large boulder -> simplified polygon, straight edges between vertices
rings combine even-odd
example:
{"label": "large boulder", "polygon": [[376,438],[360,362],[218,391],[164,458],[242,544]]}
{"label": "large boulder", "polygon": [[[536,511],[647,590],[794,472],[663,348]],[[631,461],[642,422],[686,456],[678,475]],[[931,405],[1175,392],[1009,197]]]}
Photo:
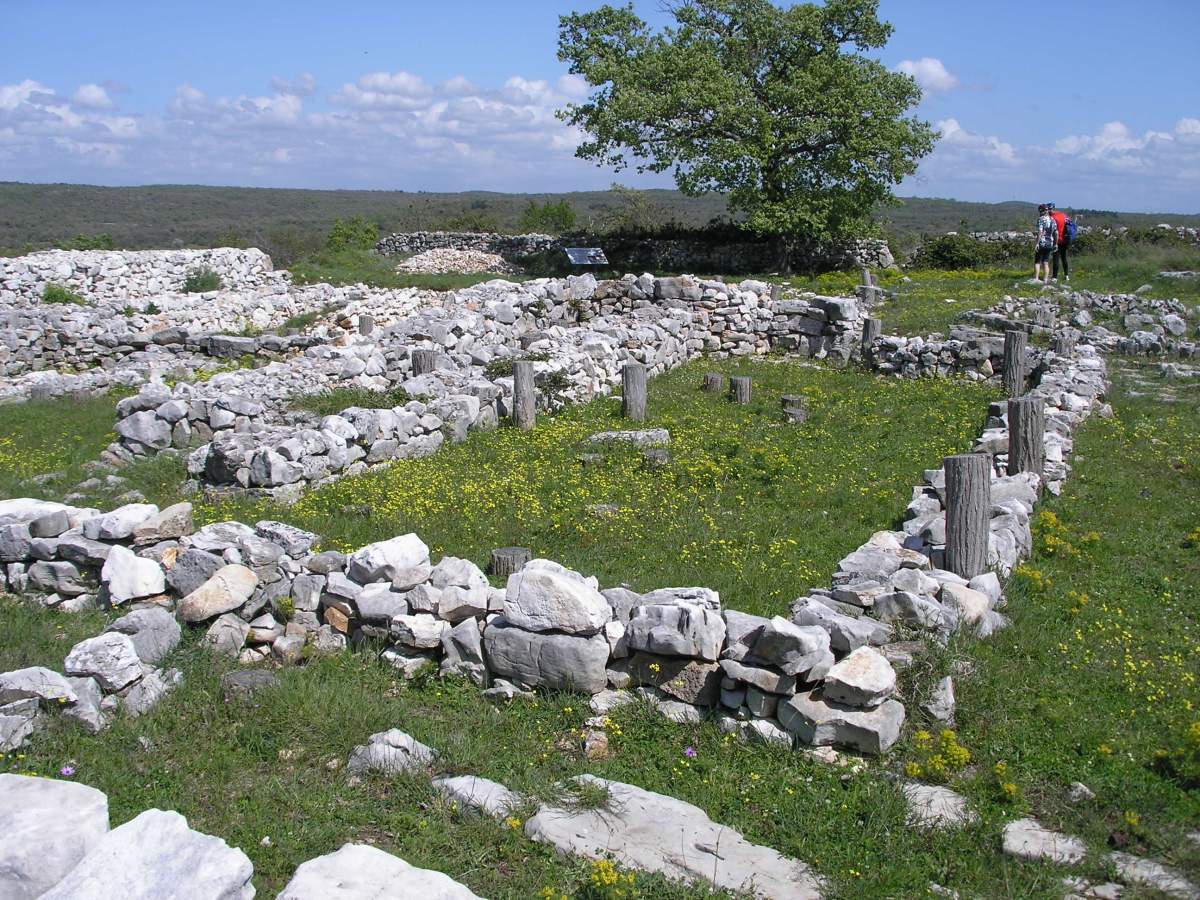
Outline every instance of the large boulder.
{"label": "large boulder", "polygon": [[786,674],[795,675],[806,681],[820,680],[834,663],[829,633],[819,626],[807,626],[797,625],[779,616],[774,616],[761,630],[751,649],[753,659],[776,667]]}
{"label": "large boulder", "polygon": [[362,547],[349,557],[348,576],[361,585],[377,581],[391,581],[399,571],[429,563],[429,548],[416,534],[410,533]]}
{"label": "large boulder", "polygon": [[635,608],[626,630],[626,640],[629,648],[663,655],[691,657],[715,662],[719,657],[726,633],[725,621],[719,612],[686,602],[673,604],[642,605]]}
{"label": "large boulder", "polygon": [[134,503],[122,506],[108,513],[85,520],[82,524],[83,535],[86,539],[107,541],[124,540],[130,538],[137,527],[160,512],[156,505]]}
{"label": "large boulder", "polygon": [[70,676],[95,678],[106,691],[113,692],[123,689],[142,677],[143,667],[133,642],[127,635],[114,632],[108,632],[80,642],[73,647],[64,662],[64,672]]}
{"label": "large boulder", "polygon": [[424,900],[479,900],[476,894],[441,872],[414,867],[402,859],[368,845],[347,843],[337,851],[308,861],[300,865],[276,900],[380,900],[387,897],[409,897]]}
{"label": "large boulder", "polygon": [[253,570],[241,565],[234,564],[222,567],[207,581],[191,593],[181,599],[178,605],[177,614],[182,621],[191,623],[202,622],[239,608],[251,597],[259,579]]}
{"label": "large boulder", "polygon": [[99,839],[71,872],[42,896],[42,900],[155,900],[169,897],[175,900],[252,900],[256,891],[250,883],[254,866],[240,849],[231,848],[221,839],[191,830],[185,818],[178,813],[153,809],[145,812]]}
{"label": "large boulder", "polygon": [[101,571],[101,580],[107,590],[110,602],[117,605],[130,600],[148,597],[163,593],[166,587],[164,570],[155,560],[140,557],[122,545],[113,545]]}
{"label": "large boulder", "polygon": [[502,617],[497,617],[485,628],[484,647],[489,669],[496,675],[526,686],[541,686],[558,689],[572,689],[594,694],[607,688],[606,664],[609,656],[609,645],[603,634],[594,634],[588,637],[561,633],[537,633],[517,627]]}
{"label": "large boulder", "polygon": [[42,896],[69,873],[107,833],[109,826],[108,800],[105,794],[91,787],[68,781],[8,774],[0,774],[0,884],[0,898],[7,900],[30,900]]}
{"label": "large boulder", "polygon": [[612,610],[604,596],[599,592],[594,581],[549,560],[534,559],[508,578],[504,606],[504,616],[509,624],[529,631],[540,632],[556,631],[574,635],[594,635],[612,618]]}

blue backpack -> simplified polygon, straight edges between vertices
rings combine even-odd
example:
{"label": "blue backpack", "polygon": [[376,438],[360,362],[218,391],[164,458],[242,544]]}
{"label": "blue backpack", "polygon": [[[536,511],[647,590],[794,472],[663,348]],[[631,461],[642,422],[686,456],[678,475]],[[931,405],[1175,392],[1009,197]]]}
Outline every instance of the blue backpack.
{"label": "blue backpack", "polygon": [[1067,217],[1065,223],[1064,232],[1064,236],[1066,243],[1071,243],[1075,241],[1077,234],[1077,225],[1075,221],[1072,217]]}

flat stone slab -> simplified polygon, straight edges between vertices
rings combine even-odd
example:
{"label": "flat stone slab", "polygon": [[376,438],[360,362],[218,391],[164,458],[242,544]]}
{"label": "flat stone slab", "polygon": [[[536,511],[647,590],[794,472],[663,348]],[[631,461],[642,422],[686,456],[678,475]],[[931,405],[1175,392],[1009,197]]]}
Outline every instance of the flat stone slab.
{"label": "flat stone slab", "polygon": [[1081,840],[1049,830],[1033,819],[1025,818],[1011,822],[1004,827],[1002,848],[1006,854],[1032,860],[1046,860],[1058,863],[1074,865],[1082,861],[1086,854],[1086,846]]}
{"label": "flat stone slab", "polygon": [[1183,874],[1177,870],[1152,860],[1146,859],[1122,852],[1113,852],[1110,857],[1121,880],[1158,890],[1167,896],[1187,899],[1200,897],[1200,887],[1185,878]]}
{"label": "flat stone slab", "polygon": [[932,830],[958,827],[975,821],[977,817],[968,807],[966,799],[948,788],[917,782],[904,782],[899,786],[908,805],[910,823],[920,828]]}
{"label": "flat stone slab", "polygon": [[656,429],[597,432],[587,438],[587,442],[600,444],[623,443],[631,444],[636,447],[664,447],[670,444],[670,434],[667,429],[660,428]]}
{"label": "flat stone slab", "polygon": [[76,702],[76,694],[67,679],[58,673],[43,667],[34,666],[0,674],[0,705],[24,699],[36,699],[50,706],[56,706],[60,703],[72,704]]}
{"label": "flat stone slab", "polygon": [[480,900],[476,894],[441,872],[414,867],[400,858],[368,845],[347,843],[337,851],[301,864],[276,900],[385,900],[389,898],[410,898],[422,900]]}
{"label": "flat stone slab", "polygon": [[100,791],[82,784],[53,779],[1,774],[0,779],[0,886],[0,896],[6,900],[32,900],[43,895],[71,871],[108,831],[109,821],[107,796]]}
{"label": "flat stone slab", "polygon": [[175,812],[151,809],[100,838],[71,872],[39,900],[150,900],[252,900],[256,891],[250,882],[253,871],[252,863],[241,850],[229,847],[223,840],[191,830],[183,816]]}
{"label": "flat stone slab", "polygon": [[433,779],[432,784],[442,795],[462,808],[477,811],[496,819],[503,819],[522,804],[522,797],[498,782],[472,775],[451,777],[441,777]]}
{"label": "flat stone slab", "polygon": [[582,774],[576,781],[605,789],[610,799],[601,809],[569,809],[543,805],[524,828],[530,839],[551,844],[562,852],[598,859],[610,857],[620,866],[662,874],[671,879],[687,881],[702,880],[724,889],[747,892],[759,897],[798,900],[820,898],[822,883],[806,865],[767,847],[751,844],[736,830],[712,822],[702,810],[683,801],[627,784]]}

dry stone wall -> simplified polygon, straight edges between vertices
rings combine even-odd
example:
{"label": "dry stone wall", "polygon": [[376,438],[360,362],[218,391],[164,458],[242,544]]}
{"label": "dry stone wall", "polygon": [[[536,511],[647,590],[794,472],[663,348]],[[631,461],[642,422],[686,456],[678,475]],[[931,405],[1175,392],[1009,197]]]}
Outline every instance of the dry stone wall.
{"label": "dry stone wall", "polygon": [[[106,634],[74,647],[65,664],[68,676],[84,680],[64,703],[92,729],[104,728],[116,712],[145,709],[172,688],[174,676],[153,667],[179,639],[178,625],[204,627],[206,645],[249,664],[271,658],[295,663],[307,652],[334,652],[367,638],[387,642],[382,658],[408,675],[426,666],[471,678],[490,691],[509,695],[538,686],[584,691],[601,711],[639,694],[670,718],[691,722],[711,708],[724,729],[783,744],[837,745],[868,753],[884,753],[899,737],[906,710],[895,697],[895,668],[911,661],[915,639],[943,640],[962,628],[984,637],[1005,625],[1001,579],[1031,550],[1030,516],[1043,488],[1058,493],[1067,475],[1074,431],[1101,403],[1106,384],[1104,361],[1086,345],[1076,354],[1050,354],[1030,397],[1044,405],[1044,473],[1006,474],[1009,428],[1005,409],[994,408],[975,450],[991,461],[986,573],[968,580],[946,570],[946,476],[943,468],[929,470],[914,491],[901,531],[880,531],[840,561],[827,589],[813,589],[793,603],[788,616],[758,617],[724,607],[717,592],[703,587],[668,587],[639,594],[624,586],[602,588],[595,579],[545,559],[532,559],[496,587],[475,563],[448,555],[435,563],[417,534],[405,534],[346,553],[317,550],[318,536],[278,522],[224,522],[193,529],[190,505],[129,504],[105,513],[28,499],[0,502],[0,558],[8,591],[38,595],[47,606],[80,610],[96,603],[133,610]],[[12,744],[27,739],[43,709],[28,703],[0,707]],[[30,679],[30,673],[7,673],[3,679]],[[413,408],[404,427],[421,418]]]}

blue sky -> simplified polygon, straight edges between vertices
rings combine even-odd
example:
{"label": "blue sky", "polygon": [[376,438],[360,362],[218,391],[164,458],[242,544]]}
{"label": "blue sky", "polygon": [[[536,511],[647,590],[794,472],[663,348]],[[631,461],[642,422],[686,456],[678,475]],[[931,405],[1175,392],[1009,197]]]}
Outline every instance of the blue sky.
{"label": "blue sky", "polygon": [[[579,137],[557,121],[552,112],[587,89],[555,59],[557,15],[598,2],[359,2],[230,0],[108,0],[5,0],[5,36],[0,61],[0,180],[84,182],[102,184],[185,183],[344,188],[541,191],[603,188],[614,180],[643,185],[671,183],[608,171],[572,157]],[[895,35],[879,59],[913,74],[927,91],[919,112],[945,134],[937,149],[899,193],[978,200],[1053,199],[1061,206],[1185,212],[1200,212],[1200,93],[1195,72],[1200,1],[1000,3],[881,0],[881,14],[895,25]],[[638,1],[636,9],[650,21],[663,21],[657,0]]]}

